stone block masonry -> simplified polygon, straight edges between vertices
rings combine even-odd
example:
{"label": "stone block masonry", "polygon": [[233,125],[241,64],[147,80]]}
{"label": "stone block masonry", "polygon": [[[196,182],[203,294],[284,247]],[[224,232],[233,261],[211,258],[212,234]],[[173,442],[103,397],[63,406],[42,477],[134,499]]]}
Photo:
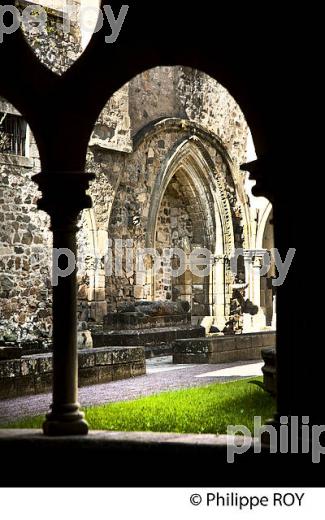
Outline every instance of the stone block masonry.
{"label": "stone block masonry", "polygon": [[261,352],[264,347],[275,347],[276,343],[276,332],[262,332],[260,333],[251,333],[226,336],[212,336],[205,338],[188,339],[186,340],[182,339],[178,340],[173,343],[173,363],[178,364],[185,364],[202,363],[211,364],[226,363],[247,360],[254,360],[261,359]]}
{"label": "stone block masonry", "polygon": [[[258,325],[272,324],[272,294],[259,284],[247,279],[244,266],[240,266],[239,279],[249,284],[244,296],[233,291],[234,277],[230,271],[227,259],[234,247],[254,249],[256,228],[255,211],[245,190],[247,174],[238,168],[248,160],[249,131],[243,113],[225,88],[202,72],[180,66],[176,67],[158,67],[142,73],[114,93],[103,109],[93,129],[87,153],[86,170],[97,175],[89,189],[93,207],[81,212],[78,224],[78,320],[87,323],[87,330],[94,324],[102,326],[106,315],[114,320],[125,304],[162,300],[188,303],[193,325],[201,323],[205,316],[213,317],[213,323],[221,331],[230,318],[237,330],[257,330],[250,314],[244,323],[244,297],[261,307]],[[25,127],[25,155],[0,152],[0,342],[40,341],[45,349],[52,338],[52,237],[47,214],[36,209],[40,194],[31,178],[41,170],[36,140],[29,128]],[[80,36],[77,26],[65,39],[55,28],[60,12],[49,13],[48,35],[25,35],[38,58],[56,73],[61,74],[73,63],[81,51]],[[174,276],[177,258],[165,262],[164,249],[178,247],[188,255],[202,245],[215,253],[215,263],[209,276],[202,277],[186,271],[184,275]],[[157,260],[146,259],[144,271],[136,268],[136,253],[148,246],[157,252]],[[24,123],[18,111],[5,100],[0,99],[0,114],[18,117],[17,123]],[[122,330],[140,325],[125,315]],[[82,332],[83,347],[91,347],[90,335]],[[120,268],[115,268],[117,258],[121,258]]]}
{"label": "stone block masonry", "polygon": [[[140,347],[132,347],[111,347],[97,348],[78,352],[79,374],[79,386],[85,386],[102,383],[144,375],[146,371],[144,348]],[[52,385],[52,353],[38,354],[24,356],[19,359],[13,359],[0,361],[0,399],[43,393],[51,391]]]}
{"label": "stone block masonry", "polygon": [[187,326],[175,326],[138,330],[127,330],[92,332],[94,346],[104,348],[111,345],[134,345],[143,346],[145,350],[145,354],[146,358],[157,356],[172,354],[172,342],[180,338],[189,340],[189,338],[202,337],[205,333],[205,328],[198,326],[185,325]]}

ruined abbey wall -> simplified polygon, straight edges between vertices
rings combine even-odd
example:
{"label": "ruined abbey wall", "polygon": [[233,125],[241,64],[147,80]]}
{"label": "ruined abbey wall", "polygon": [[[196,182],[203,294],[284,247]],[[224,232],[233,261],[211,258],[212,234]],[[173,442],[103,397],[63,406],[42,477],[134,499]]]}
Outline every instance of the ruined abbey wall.
{"label": "ruined abbey wall", "polygon": [[[101,323],[107,312],[116,312],[123,303],[141,299],[173,299],[190,300],[200,317],[209,312],[224,315],[224,320],[230,317],[233,279],[223,257],[229,255],[230,247],[248,247],[249,202],[244,189],[246,174],[238,169],[247,159],[247,147],[249,132],[244,116],[236,102],[222,86],[202,72],[179,66],[156,68],[142,73],[119,90],[107,103],[94,128],[87,155],[87,169],[97,175],[89,190],[94,206],[80,214],[78,240],[78,320]],[[38,151],[31,132],[26,157],[0,153],[0,338],[34,337],[51,338],[51,235],[48,216],[35,208],[39,194],[31,178],[40,168]],[[173,284],[158,275],[153,280],[150,272],[137,273],[135,263],[126,261],[126,250],[131,251],[135,259],[137,249],[150,246],[160,249],[167,245],[193,248],[196,244],[210,247],[217,260],[214,277],[222,282],[217,286],[214,279],[186,281]],[[54,40],[61,36],[53,33],[46,51],[42,46],[46,41],[31,41],[37,55],[57,73],[63,73],[81,51],[77,29],[71,39],[59,47]],[[117,240],[123,251],[121,273],[108,272],[106,262],[110,257],[114,263]],[[3,100],[0,104],[0,113],[16,111]],[[177,197],[181,204],[174,203]]]}
{"label": "ruined abbey wall", "polygon": [[[52,259],[51,253],[52,241],[49,218],[46,213],[37,209],[37,200],[41,197],[36,185],[32,180],[32,176],[40,172],[40,163],[38,149],[34,138],[28,126],[25,138],[25,154],[10,154],[3,123],[0,127],[0,304],[0,341],[32,340],[38,338],[45,342],[50,341],[52,329],[51,307],[52,287],[51,281],[52,271],[51,263]],[[72,32],[66,36],[57,27],[62,21],[61,12],[53,8],[55,2],[49,2],[46,6],[48,14],[48,21],[45,32],[41,34],[28,33],[23,29],[26,37],[37,57],[55,72],[61,74],[72,64],[81,52],[79,28],[72,25]],[[4,99],[0,99],[0,121],[7,116],[19,116],[19,112]],[[29,4],[19,0],[16,5],[21,11]]]}
{"label": "ruined abbey wall", "polygon": [[[122,132],[129,140],[129,151],[125,141],[118,147],[116,134],[112,134],[110,142],[102,146],[98,139],[91,141],[88,157],[88,170],[97,172],[97,179],[90,188],[94,209],[85,211],[82,218],[84,224],[80,232],[80,244],[85,254],[89,241],[89,221],[94,231],[90,248],[97,259],[94,266],[92,255],[88,255],[88,262],[80,262],[79,274],[82,279],[82,317],[98,320],[107,312],[114,312],[126,303],[134,300],[176,298],[191,300],[196,292],[196,311],[201,315],[207,313],[204,294],[212,290],[199,281],[191,290],[183,284],[170,285],[170,277],[161,271],[153,278],[151,272],[136,272],[135,257],[140,248],[151,246],[161,253],[164,246],[184,246],[187,237],[195,245],[212,247],[214,253],[222,241],[240,247],[244,246],[244,217],[242,209],[247,202],[244,192],[244,174],[238,168],[246,159],[248,128],[239,107],[223,87],[203,73],[182,67],[163,67],[147,71],[135,78],[116,94],[116,99],[100,118],[109,126],[111,120],[117,120],[125,125]],[[164,176],[164,171],[178,146],[188,141],[194,155],[206,154],[210,162],[210,197],[200,205],[189,184],[198,182],[196,178],[189,179],[186,172],[177,174],[183,190],[183,211],[173,207],[167,190],[163,205],[155,216],[152,207],[155,200],[163,195],[164,188],[157,179]],[[213,220],[218,204],[227,206],[227,224],[217,232]],[[116,103],[120,96],[128,94],[128,110],[124,117],[116,117],[121,101]],[[108,249],[111,256],[113,267],[109,275],[105,274],[103,259]],[[122,256],[122,266],[117,276],[114,272],[116,254]],[[227,280],[228,292],[226,299],[230,315],[231,277]],[[133,265],[127,262],[126,255],[133,256]],[[175,220],[179,211],[184,217]],[[187,232],[183,232],[186,219]],[[108,133],[102,128],[103,135]]]}

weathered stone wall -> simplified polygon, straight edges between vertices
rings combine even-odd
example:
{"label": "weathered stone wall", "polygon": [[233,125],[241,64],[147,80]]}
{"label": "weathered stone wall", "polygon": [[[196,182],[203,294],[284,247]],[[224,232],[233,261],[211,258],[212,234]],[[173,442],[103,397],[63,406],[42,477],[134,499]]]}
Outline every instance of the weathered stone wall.
{"label": "weathered stone wall", "polygon": [[[174,132],[169,129],[146,136],[143,128],[162,118],[178,118],[190,121],[212,135],[218,136],[233,165],[231,174],[225,163],[225,159],[208,142],[204,144],[213,161],[218,173],[223,179],[232,213],[232,224],[235,243],[240,247],[244,244],[243,229],[242,205],[246,203],[243,186],[244,178],[238,167],[246,158],[248,130],[243,115],[235,102],[224,88],[205,74],[182,67],[163,67],[147,71],[132,80],[129,85],[131,130],[134,136],[141,130],[144,135],[136,139],[136,145],[132,154],[125,159],[125,169],[122,173],[111,213],[109,225],[109,236],[114,239],[132,239],[134,250],[145,246],[149,226],[153,225],[148,220],[156,176],[177,144],[188,136],[188,129],[180,127]],[[116,309],[123,301],[135,298],[154,298],[149,274],[138,274],[137,280],[134,270],[124,270],[123,275],[118,278],[113,276],[108,278],[107,291],[108,307],[110,311]],[[169,296],[170,283],[161,284],[158,276],[156,290],[164,296]],[[156,246],[160,246],[158,239]],[[202,234],[202,228],[198,234]]]}
{"label": "weathered stone wall", "polygon": [[113,326],[107,324],[104,331],[97,332],[93,332],[94,347],[121,346],[135,345],[144,347],[146,358],[164,355],[171,355],[173,341],[184,338],[196,338],[205,336],[205,328],[191,325],[187,315],[149,317],[144,317],[144,324],[130,316],[125,316],[122,323],[121,317],[116,313],[109,316],[109,318],[117,318],[114,322]]}
{"label": "weathered stone wall", "polygon": [[[108,347],[91,349],[86,351],[79,351],[78,356],[78,374],[79,386],[85,386],[133,377],[145,374],[146,370],[144,349],[141,347],[118,347]],[[19,359],[0,361],[0,399],[15,397],[25,395],[37,394],[51,391],[52,387],[52,353],[46,354],[37,354],[24,356]]]}
{"label": "weathered stone wall", "polygon": [[[60,74],[64,73],[74,62],[82,52],[80,27],[74,21],[71,16],[70,31],[64,31],[62,16],[62,9],[63,5],[39,1],[35,1],[35,15],[37,15],[37,6],[40,5],[45,9],[47,17],[46,25],[41,34],[38,28],[38,24],[35,24],[38,30],[27,28],[22,23],[22,28],[26,38],[39,60],[54,72]],[[20,0],[15,3],[21,12],[27,6],[33,5],[33,2],[27,2]],[[77,1],[70,0],[66,3],[73,6],[77,14],[81,3]]]}
{"label": "weathered stone wall", "polygon": [[165,117],[176,117],[193,121],[219,137],[234,162],[238,164],[245,162],[247,153],[247,136],[248,128],[243,114],[239,106],[224,87],[206,74],[197,70],[179,66],[180,67],[162,67],[151,69],[139,75],[130,82],[130,113],[133,135],[150,122]]}
{"label": "weathered stone wall", "polygon": [[[40,195],[35,184],[30,178],[41,170],[38,151],[32,134],[28,128],[26,157],[0,153],[0,341],[32,340],[39,337],[46,342],[51,338],[51,250],[52,238],[49,229],[49,218],[45,213],[37,209],[36,204]],[[22,27],[27,39],[40,61],[61,75],[75,60],[81,52],[79,27],[72,23],[70,33],[65,35],[59,28],[62,23],[62,11],[58,10],[54,2],[45,3],[47,15],[46,28],[42,34],[37,34],[32,30],[28,32]],[[0,111],[20,115],[15,109],[4,100],[0,100]],[[21,10],[32,3],[20,1],[15,4]],[[36,5],[44,2],[35,2]],[[77,8],[80,2],[76,2]]]}
{"label": "weathered stone wall", "polygon": [[[161,67],[143,73],[119,90],[108,102],[97,122],[90,143],[87,160],[87,170],[97,173],[89,191],[93,201],[93,209],[83,211],[80,217],[78,272],[79,286],[79,301],[78,316],[80,320],[101,322],[105,313],[114,311],[126,301],[152,297],[152,281],[143,273],[136,278],[135,265],[127,265],[124,254],[121,276],[105,274],[105,255],[112,250],[113,262],[115,241],[124,240],[123,245],[134,252],[140,247],[146,247],[156,225],[152,216],[152,204],[159,191],[158,179],[180,143],[189,140],[194,155],[198,155],[197,164],[189,167],[196,171],[199,167],[201,147],[209,158],[208,179],[201,179],[200,193],[211,192],[204,202],[205,240],[218,252],[222,241],[240,247],[244,244],[243,228],[247,225],[243,208],[247,202],[244,193],[244,178],[238,167],[246,158],[248,129],[240,108],[223,87],[203,73],[182,67]],[[30,158],[19,158],[17,168],[14,157],[1,165],[1,186],[3,197],[0,207],[1,243],[8,253],[8,259],[1,258],[0,321],[8,330],[8,319],[17,328],[31,322],[35,333],[50,334],[51,287],[49,274],[51,237],[47,216],[36,209],[37,190],[29,178],[40,170],[36,146],[31,136]],[[192,243],[200,243],[194,236],[202,235],[202,226],[198,224],[198,212],[193,208],[193,196],[182,216]],[[77,37],[73,44],[66,43],[73,56],[57,59],[38,49],[39,42],[31,43],[49,65],[53,58],[60,73],[76,58],[79,43]],[[213,216],[222,207],[225,220],[216,231]],[[227,315],[230,315],[231,279],[228,275],[226,293]],[[177,229],[170,225],[171,244],[177,244],[176,233],[180,233],[181,223],[177,222]],[[166,124],[155,125],[155,121],[166,117]],[[167,297],[168,285],[162,285],[163,297]],[[53,34],[55,52],[60,52],[55,42],[58,35]],[[163,222],[161,215],[159,226],[173,223]],[[194,228],[190,232],[190,219]]]}
{"label": "weathered stone wall", "polygon": [[131,152],[132,150],[131,130],[129,112],[129,84],[126,84],[113,95],[107,103],[104,109],[101,113],[95,125],[90,143],[90,147],[95,147],[96,145],[102,148],[110,150],[115,150],[123,152]]}
{"label": "weathered stone wall", "polygon": [[239,334],[231,336],[212,336],[205,338],[190,339],[184,340],[183,339],[177,340],[173,343],[173,363],[179,364],[206,363],[212,364],[225,363],[250,360],[262,360],[262,351],[264,347],[276,347],[276,336],[275,332],[262,332],[258,333],[248,333],[244,335]]}
{"label": "weathered stone wall", "polygon": [[51,237],[49,230],[49,218],[45,213],[37,209],[36,202],[40,195],[35,184],[31,179],[32,175],[39,170],[39,160],[35,144],[31,135],[30,148],[30,157],[16,157],[9,155],[0,154],[0,340],[15,341],[19,339],[31,339],[35,337],[43,337],[45,341],[51,334],[51,269],[50,265]]}
{"label": "weathered stone wall", "polygon": [[[192,222],[189,214],[190,208],[188,208],[189,202],[183,192],[181,184],[174,178],[172,185],[169,184],[163,197],[157,219],[156,232],[156,245],[158,253],[162,255],[165,248],[174,248],[178,247],[184,249],[184,246],[191,247],[193,233],[192,228]],[[174,301],[181,298],[191,304],[191,294],[186,294],[185,283],[180,287],[176,287],[176,281],[170,272],[172,267],[160,268],[155,280],[154,293],[153,298],[160,300],[171,299]]]}
{"label": "weathered stone wall", "polygon": [[[109,237],[113,239],[132,239],[135,250],[148,246],[148,236],[157,224],[151,218],[150,213],[153,202],[159,194],[160,186],[155,184],[158,174],[162,173],[168,160],[179,143],[188,140],[193,133],[183,126],[181,120],[173,129],[167,123],[152,133],[148,133],[140,141],[132,154],[127,156],[125,160],[125,169],[121,173],[121,178],[112,209],[109,224]],[[217,239],[220,245],[222,241],[228,241],[231,251],[233,246],[242,247],[244,239],[239,195],[225,157],[207,139],[202,142],[212,163],[211,171],[210,188],[215,194],[220,188],[223,193],[218,195],[220,205],[227,205],[229,230],[224,229],[222,237],[219,232]],[[107,298],[110,310],[114,310],[125,300],[152,298],[152,290],[150,282],[145,275],[140,273],[136,276],[135,270],[130,269],[118,278],[113,276],[108,279],[107,292]],[[195,198],[192,193],[189,206],[187,210],[194,223],[193,228],[194,243],[211,247],[214,254],[216,246],[213,236],[217,233],[213,228],[213,216],[217,210],[216,203],[205,201],[202,209],[195,208]],[[232,171],[236,171],[236,166],[232,164]],[[151,244],[151,247],[159,247],[159,244]]]}

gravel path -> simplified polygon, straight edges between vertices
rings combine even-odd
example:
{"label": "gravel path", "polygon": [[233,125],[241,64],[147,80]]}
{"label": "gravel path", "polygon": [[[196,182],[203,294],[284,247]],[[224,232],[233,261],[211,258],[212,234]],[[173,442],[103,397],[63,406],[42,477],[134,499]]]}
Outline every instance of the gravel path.
{"label": "gravel path", "polygon": [[[92,405],[131,400],[164,391],[201,386],[214,382],[222,382],[240,379],[239,375],[196,377],[197,375],[246,364],[245,362],[240,363],[192,365],[172,365],[170,356],[147,360],[147,374],[143,376],[79,388],[79,401],[83,407]],[[39,394],[0,401],[0,424],[24,417],[42,414],[48,411],[51,401],[51,394]]]}

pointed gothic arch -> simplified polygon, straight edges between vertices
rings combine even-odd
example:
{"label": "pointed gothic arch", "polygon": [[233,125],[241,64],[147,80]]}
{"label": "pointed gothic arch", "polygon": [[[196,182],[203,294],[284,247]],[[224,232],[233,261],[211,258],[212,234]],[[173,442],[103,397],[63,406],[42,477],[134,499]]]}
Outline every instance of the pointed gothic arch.
{"label": "pointed gothic arch", "polygon": [[[228,261],[234,247],[234,237],[231,210],[224,181],[201,138],[196,135],[192,135],[175,144],[168,154],[161,168],[156,177],[151,196],[145,243],[147,248],[155,248],[157,244],[157,222],[160,208],[171,182],[176,179],[180,181],[186,192],[191,211],[194,217],[193,236],[193,244],[205,247],[212,253],[213,263],[208,280],[204,285],[204,304],[201,308],[201,316],[210,315],[219,328],[223,327],[229,315],[232,277],[229,268]],[[183,299],[190,299],[193,295],[185,285]],[[155,287],[155,282],[152,278],[151,285]],[[154,289],[151,297],[155,297]],[[196,287],[200,287],[199,282]]]}

